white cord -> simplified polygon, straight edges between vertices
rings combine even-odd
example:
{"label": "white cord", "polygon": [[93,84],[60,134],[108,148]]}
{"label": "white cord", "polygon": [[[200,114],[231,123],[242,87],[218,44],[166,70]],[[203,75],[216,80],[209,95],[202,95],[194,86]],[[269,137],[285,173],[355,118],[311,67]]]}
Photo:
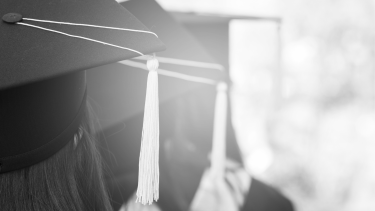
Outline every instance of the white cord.
{"label": "white cord", "polygon": [[[185,66],[189,66],[202,68],[215,69],[220,71],[224,71],[225,69],[222,65],[214,63],[201,62],[188,60],[178,59],[173,58],[161,57],[158,56],[157,59],[158,57],[159,62],[171,64],[181,65]],[[149,58],[143,57],[137,57],[133,59],[143,60],[147,60]]]}
{"label": "white cord", "polygon": [[122,49],[131,51],[139,54],[143,56],[143,55],[145,55],[140,52],[133,49],[128,48],[112,44],[108,43],[93,39],[85,37],[74,35],[66,33],[59,31],[54,30],[42,27],[29,24],[21,22],[17,22],[16,24],[18,24],[23,25],[40,29],[56,33],[64,35],[71,37],[82,39],[107,45],[114,47],[116,47]]}
{"label": "white cord", "polygon": [[44,20],[29,18],[23,18],[21,19],[26,20],[38,22],[51,23],[67,25],[82,26],[98,28],[111,29],[116,30],[129,31],[134,32],[149,33],[155,35],[157,38],[158,36],[154,32],[142,30],[129,29],[125,28],[112,27],[96,25],[86,24],[76,23],[64,22],[52,21],[48,20]]}

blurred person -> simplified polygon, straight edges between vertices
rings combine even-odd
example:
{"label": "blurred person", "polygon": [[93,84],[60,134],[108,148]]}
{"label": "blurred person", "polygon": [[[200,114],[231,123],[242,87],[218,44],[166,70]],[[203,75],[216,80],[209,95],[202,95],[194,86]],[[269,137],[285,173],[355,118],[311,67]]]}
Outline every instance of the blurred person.
{"label": "blurred person", "polygon": [[[181,22],[182,24],[219,63],[225,67],[227,76],[227,82],[230,86],[232,83],[230,75],[231,67],[229,59],[231,46],[230,39],[231,20],[248,20],[248,22],[263,20],[274,22],[276,25],[280,23],[278,17],[270,19],[266,17],[246,16],[233,16],[229,15],[223,16],[219,14],[204,14],[185,12],[172,12],[173,16]],[[211,90],[211,95],[208,90],[204,92],[201,90],[190,94],[190,100],[186,100],[180,105],[182,109],[188,110],[190,113],[184,117],[187,123],[184,127],[187,137],[182,140],[192,143],[198,151],[203,151],[203,155],[208,155],[212,147],[212,132],[214,113],[214,102],[215,95]],[[293,202],[273,186],[255,178],[247,172],[245,178],[245,184],[249,184],[247,187],[239,186],[246,190],[242,192],[243,202],[239,207],[240,210],[281,210],[290,211],[294,210]],[[238,171],[246,172],[233,126],[231,120],[231,111],[228,107],[226,146],[227,164],[230,159],[237,167]],[[226,172],[226,179],[228,176],[228,166]],[[226,182],[230,188],[230,183]],[[204,170],[200,169],[201,173]]]}

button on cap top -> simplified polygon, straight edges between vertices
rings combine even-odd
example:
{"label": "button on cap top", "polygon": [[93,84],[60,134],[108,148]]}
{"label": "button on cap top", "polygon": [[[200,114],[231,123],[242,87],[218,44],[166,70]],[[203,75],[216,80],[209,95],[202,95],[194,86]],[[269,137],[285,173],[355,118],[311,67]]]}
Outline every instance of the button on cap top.
{"label": "button on cap top", "polygon": [[3,21],[9,23],[16,23],[21,21],[22,19],[22,15],[17,13],[9,13],[5,14],[2,18]]}

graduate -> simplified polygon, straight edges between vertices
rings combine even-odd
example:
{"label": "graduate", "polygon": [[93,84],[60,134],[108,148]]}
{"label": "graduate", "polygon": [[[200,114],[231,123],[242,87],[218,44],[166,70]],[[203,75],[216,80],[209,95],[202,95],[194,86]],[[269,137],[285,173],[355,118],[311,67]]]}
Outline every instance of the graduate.
{"label": "graduate", "polygon": [[[281,24],[281,19],[277,17],[238,16],[207,14],[199,14],[179,12],[172,12],[173,17],[186,28],[215,59],[227,69],[230,70],[229,57],[229,31],[230,29],[229,24],[231,20],[264,21],[271,21],[277,24]],[[254,211],[293,211],[294,209],[293,202],[283,194],[276,188],[252,176],[248,175],[250,180],[248,190],[244,191],[246,192],[241,209],[241,210],[245,211],[249,210]],[[227,152],[227,158],[235,162],[243,169],[243,160],[238,156],[240,152],[236,149],[238,145],[236,137],[232,126],[230,110],[228,112],[227,134],[226,138]],[[198,115],[208,114],[208,110],[199,109]],[[211,101],[208,97],[206,103],[213,104],[213,94],[211,94]],[[211,146],[211,142],[207,140],[206,145],[209,150]],[[206,115],[206,118],[210,119],[214,118],[212,113],[211,115]],[[196,128],[194,134],[197,131],[204,133],[202,129]],[[196,92],[194,96],[197,98],[201,93]],[[200,108],[204,108],[203,103]],[[228,70],[228,78],[230,78],[229,74]]]}
{"label": "graduate", "polygon": [[[87,87],[86,75],[91,68],[163,50],[165,46],[153,33],[117,2],[110,0],[66,0],[62,1],[42,0],[27,1],[21,0],[1,0],[0,6],[0,68],[0,210],[5,211],[95,211],[111,211],[112,207],[103,180],[102,163],[94,133],[92,114],[88,100],[90,92]],[[126,113],[128,108],[123,108]]]}

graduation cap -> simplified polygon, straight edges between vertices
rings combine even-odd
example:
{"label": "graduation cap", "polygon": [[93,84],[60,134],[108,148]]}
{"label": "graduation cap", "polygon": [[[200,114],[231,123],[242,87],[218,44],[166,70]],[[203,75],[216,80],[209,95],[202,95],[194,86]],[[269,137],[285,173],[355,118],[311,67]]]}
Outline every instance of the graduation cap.
{"label": "graduation cap", "polygon": [[[241,16],[231,15],[206,14],[179,12],[170,12],[170,14],[184,26],[214,58],[230,72],[229,61],[229,39],[230,21],[235,20],[260,21],[270,21],[276,23],[280,27],[282,20],[278,17]],[[241,210],[268,211],[274,211],[279,210],[290,211],[294,210],[292,202],[277,189],[255,178],[252,178],[250,188],[246,196],[245,202]],[[243,163],[239,155],[237,140],[234,133],[232,123],[228,120],[227,131],[228,133],[226,141],[227,149],[227,157],[235,160],[240,163]],[[230,111],[228,111],[228,119],[230,119]]]}
{"label": "graduation cap", "polygon": [[[0,5],[0,14],[2,18],[0,22],[0,116],[1,120],[0,133],[0,173],[12,171],[24,168],[45,160],[63,148],[77,133],[86,105],[87,90],[86,71],[91,68],[149,53],[164,50],[164,44],[138,20],[130,13],[116,2],[111,0],[75,0],[53,1],[37,0],[33,1],[13,0],[1,0]],[[112,74],[108,70],[104,74]]]}

